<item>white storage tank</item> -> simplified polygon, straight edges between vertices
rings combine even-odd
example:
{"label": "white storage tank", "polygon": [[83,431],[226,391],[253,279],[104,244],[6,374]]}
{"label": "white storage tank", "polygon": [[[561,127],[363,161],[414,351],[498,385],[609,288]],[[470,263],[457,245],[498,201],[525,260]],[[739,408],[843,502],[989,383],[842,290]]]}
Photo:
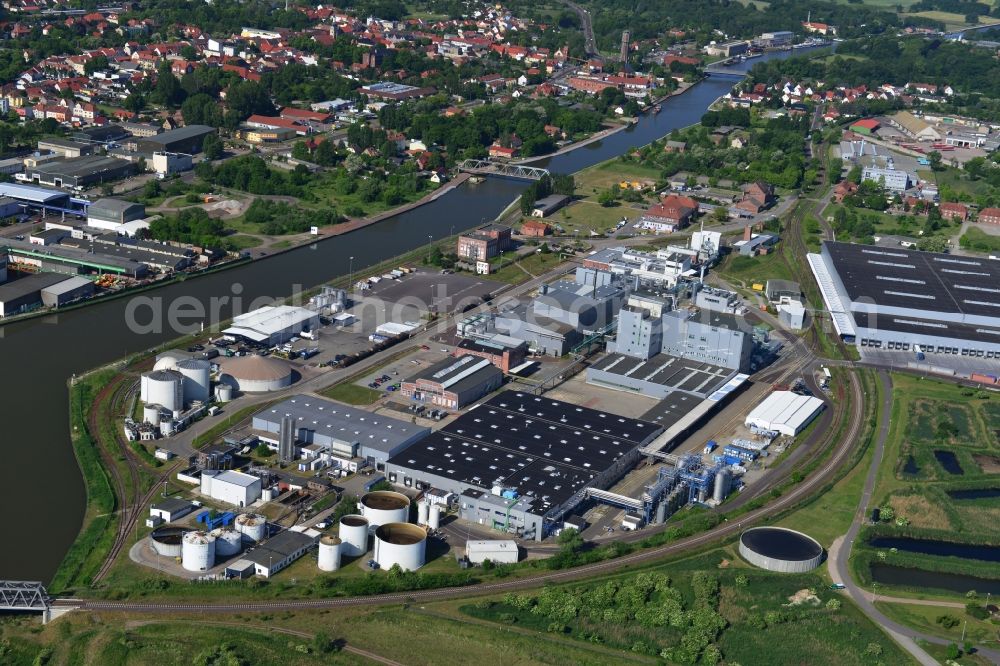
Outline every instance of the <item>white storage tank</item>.
{"label": "white storage tank", "polygon": [[265,516],[254,513],[245,513],[237,516],[235,520],[235,529],[243,535],[248,540],[254,542],[259,542],[265,537],[267,520]]}
{"label": "white storage tank", "polygon": [[184,359],[176,364],[176,369],[183,377],[182,385],[184,401],[189,404],[193,401],[208,402],[210,395],[210,383],[211,365],[206,359]]}
{"label": "white storage tank", "polygon": [[175,352],[167,352],[158,356],[153,368],[154,371],[159,370],[176,370],[178,361],[182,360],[185,358],[182,354]]}
{"label": "white storage tank", "polygon": [[157,427],[160,422],[161,405],[150,403],[143,406],[143,421]]}
{"label": "white storage tank", "polygon": [[395,491],[374,491],[363,495],[360,501],[361,514],[366,517],[371,525],[376,527],[388,523],[405,523],[409,521],[410,501],[408,497]]}
{"label": "white storage tank", "polygon": [[388,569],[397,564],[404,571],[415,571],[424,565],[426,549],[426,531],[421,527],[408,523],[389,523],[379,526],[375,531],[375,540],[373,558],[378,564],[381,569]]}
{"label": "white storage tank", "polygon": [[182,539],[184,534],[190,530],[179,527],[164,526],[156,529],[150,535],[151,545],[154,551],[162,556],[169,557],[181,557],[182,553]]}
{"label": "white storage tank", "polygon": [[420,525],[426,525],[427,523],[429,512],[429,506],[427,501],[424,500],[418,503],[418,519],[417,523]]}
{"label": "white storage tank", "polygon": [[337,537],[329,535],[325,535],[320,538],[318,552],[318,569],[329,572],[338,570],[340,567],[341,545],[341,539]]}
{"label": "white storage tank", "polygon": [[215,396],[218,403],[226,403],[231,401],[233,397],[233,387],[227,384],[217,384],[215,391]]}
{"label": "white storage tank", "polygon": [[369,521],[364,516],[351,514],[342,517],[339,524],[339,536],[342,542],[341,549],[342,554],[351,557],[363,555],[368,549]]}
{"label": "white storage tank", "polygon": [[184,377],[177,370],[157,370],[142,375],[140,381],[140,398],[144,404],[158,404],[168,411],[183,410],[183,383]]}
{"label": "white storage tank", "polygon": [[183,535],[181,549],[182,567],[189,571],[205,571],[214,566],[215,554],[215,537],[203,531],[191,531]]}
{"label": "white storage tank", "polygon": [[440,528],[441,507],[438,505],[434,505],[430,507],[429,512],[427,526],[432,530],[436,530]]}
{"label": "white storage tank", "polygon": [[242,544],[242,534],[234,528],[218,528],[209,533],[215,538],[215,554],[219,557],[229,557],[240,552]]}
{"label": "white storage tank", "polygon": [[714,481],[713,496],[713,500],[717,503],[721,504],[727,497],[731,488],[731,474],[728,469],[722,468],[717,473]]}
{"label": "white storage tank", "polygon": [[160,432],[161,436],[166,437],[173,435],[176,429],[175,423],[172,418],[167,418],[161,420],[159,424]]}

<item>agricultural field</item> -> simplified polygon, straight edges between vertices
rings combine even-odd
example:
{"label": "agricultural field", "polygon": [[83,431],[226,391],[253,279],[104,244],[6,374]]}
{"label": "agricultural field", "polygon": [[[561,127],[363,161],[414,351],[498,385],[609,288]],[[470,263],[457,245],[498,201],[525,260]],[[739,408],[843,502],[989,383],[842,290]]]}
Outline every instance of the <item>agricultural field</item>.
{"label": "agricultural field", "polygon": [[760,655],[767,652],[769,663],[795,663],[806,653],[817,664],[907,663],[906,657],[840,593],[831,591],[818,575],[778,575],[746,567],[727,549],[722,549],[646,571],[573,585],[553,586],[526,593],[515,593],[463,605],[461,613],[521,632],[533,632],[541,642],[568,638],[580,644],[596,644],[634,655],[658,656],[670,663],[759,663]]}

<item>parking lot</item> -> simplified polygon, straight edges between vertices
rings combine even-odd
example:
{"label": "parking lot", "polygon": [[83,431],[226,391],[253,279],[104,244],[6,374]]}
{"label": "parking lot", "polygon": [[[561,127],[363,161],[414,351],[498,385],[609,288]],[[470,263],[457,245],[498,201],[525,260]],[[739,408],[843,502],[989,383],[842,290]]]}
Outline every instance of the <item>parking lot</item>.
{"label": "parking lot", "polygon": [[419,270],[394,280],[384,279],[373,285],[364,292],[367,299],[379,299],[393,303],[404,304],[418,312],[451,312],[460,310],[470,305],[479,305],[484,298],[494,293],[506,285],[477,276],[451,273],[445,274],[433,271]]}

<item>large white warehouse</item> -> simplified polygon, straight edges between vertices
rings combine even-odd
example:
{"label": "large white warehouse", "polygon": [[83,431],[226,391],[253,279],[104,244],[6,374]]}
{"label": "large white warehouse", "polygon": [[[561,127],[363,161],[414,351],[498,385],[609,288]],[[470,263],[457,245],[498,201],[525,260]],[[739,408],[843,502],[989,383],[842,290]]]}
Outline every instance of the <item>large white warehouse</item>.
{"label": "large white warehouse", "polygon": [[776,432],[789,436],[794,436],[803,430],[824,407],[823,401],[816,397],[801,395],[788,391],[774,391],[762,402],[749,413],[745,421],[747,427]]}
{"label": "large white warehouse", "polygon": [[234,318],[232,326],[223,331],[224,335],[234,340],[243,339],[262,344],[273,345],[282,344],[305,330],[314,330],[320,327],[319,314],[305,308],[281,305],[264,307]]}
{"label": "large white warehouse", "polygon": [[261,482],[260,478],[240,472],[231,470],[220,471],[214,470],[203,470],[201,477],[201,492],[214,499],[240,507],[248,506],[261,497]]}

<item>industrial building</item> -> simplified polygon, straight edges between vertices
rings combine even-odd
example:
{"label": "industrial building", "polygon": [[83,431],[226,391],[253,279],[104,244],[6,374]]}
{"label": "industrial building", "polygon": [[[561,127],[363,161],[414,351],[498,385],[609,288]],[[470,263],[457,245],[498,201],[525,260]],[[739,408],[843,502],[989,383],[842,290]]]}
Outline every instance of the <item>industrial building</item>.
{"label": "industrial building", "polygon": [[319,315],[314,311],[299,307],[280,305],[263,307],[248,313],[234,317],[232,326],[223,331],[224,336],[234,341],[243,339],[252,342],[271,346],[281,344],[304,331],[311,331],[320,327]]}
{"label": "industrial building", "polygon": [[910,186],[913,181],[910,176],[906,171],[889,168],[883,168],[872,166],[868,166],[863,169],[862,176],[862,181],[872,181],[881,185],[891,192],[898,193],[906,191]]}
{"label": "industrial building", "polygon": [[121,179],[136,174],[137,166],[129,161],[107,156],[84,156],[46,162],[26,170],[27,178],[34,182],[56,187],[75,188],[83,188],[102,183]]}
{"label": "industrial building", "polygon": [[395,485],[425,490],[433,488],[458,494],[460,516],[466,520],[540,541],[556,526],[556,522],[582,500],[585,488],[605,488],[619,478],[638,461],[638,450],[656,438],[663,428],[648,422],[624,417],[539,396],[514,391],[503,392],[392,457],[386,465],[386,478]]}
{"label": "industrial building", "polygon": [[215,128],[203,125],[191,125],[167,131],[151,136],[138,138],[135,142],[136,151],[149,154],[167,152],[177,153],[196,154],[201,152],[205,137],[216,132]]}
{"label": "industrial building", "polygon": [[[43,305],[43,290],[50,289],[61,283],[66,281],[66,276],[48,273],[37,273],[0,285],[0,317],[6,317],[33,310]],[[46,298],[55,298],[54,294]]]}
{"label": "industrial building", "polygon": [[202,470],[200,492],[219,501],[239,507],[245,507],[250,505],[261,497],[261,478],[233,470]]}
{"label": "industrial building", "polygon": [[401,420],[355,408],[330,400],[304,395],[296,395],[254,415],[251,426],[260,439],[277,447],[282,418],[292,418],[296,425],[295,440],[303,445],[321,444],[332,457],[344,459],[359,458],[381,470],[388,459],[404,451],[414,443],[429,434],[430,429]]}
{"label": "industrial building", "polygon": [[527,345],[525,341],[495,333],[479,335],[472,333],[476,337],[460,340],[456,354],[477,356],[488,360],[495,366],[505,373],[509,373],[511,369],[519,366],[524,361],[527,351]]}
{"label": "industrial building", "polygon": [[102,198],[91,204],[87,212],[87,224],[92,227],[112,231],[128,222],[142,219],[146,217],[144,204],[109,198]]}
{"label": "industrial building", "polygon": [[495,564],[516,564],[519,559],[519,552],[517,543],[513,540],[468,540],[465,547],[465,556],[468,561],[474,564],[482,564],[486,559]]}
{"label": "industrial building", "polygon": [[856,343],[863,352],[866,348],[908,351],[918,345],[923,353],[1000,358],[1000,266],[996,261],[972,257],[825,241],[820,252],[807,257],[836,330],[843,340]]}
{"label": "industrial building", "polygon": [[167,523],[173,522],[191,513],[197,507],[191,501],[178,498],[169,498],[151,506],[150,511],[150,516],[159,518]]}
{"label": "industrial building", "polygon": [[63,191],[56,190],[18,183],[0,183],[0,196],[15,200],[24,207],[45,212],[50,211],[58,212],[69,208],[70,204],[69,194]]}
{"label": "industrial building", "polygon": [[751,429],[767,432],[776,432],[786,436],[793,437],[802,431],[824,408],[824,402],[817,397],[802,395],[789,391],[774,391],[745,417],[745,425]]}
{"label": "industrial building", "polygon": [[607,388],[624,391],[662,400],[675,391],[681,391],[703,399],[717,390],[738,375],[738,370],[716,366],[690,359],[659,353],[647,359],[616,353],[606,356],[587,368],[586,376],[588,383]]}
{"label": "industrial building", "polygon": [[65,244],[43,246],[13,239],[5,239],[3,245],[11,262],[28,266],[35,270],[71,275],[84,274],[100,274],[109,273],[140,279],[147,276],[149,272],[149,265],[144,263],[144,259],[156,260],[157,257],[137,249],[108,245],[96,246],[92,243],[80,243],[81,247],[75,247]]}
{"label": "industrial building", "polygon": [[93,282],[83,277],[74,276],[41,289],[40,294],[42,304],[47,307],[61,307],[76,301],[92,297],[95,292],[95,286]]}
{"label": "industrial building", "polygon": [[301,557],[316,543],[317,537],[304,532],[285,530],[266,541],[257,545],[254,549],[244,554],[240,561],[234,564],[237,568],[244,561],[252,563],[256,575],[267,578],[282,570]]}
{"label": "industrial building", "polygon": [[491,224],[479,228],[469,233],[460,235],[457,241],[456,252],[460,260],[475,262],[484,262],[512,248],[513,242],[511,237],[512,231],[510,227],[497,224]]}
{"label": "industrial building", "polygon": [[427,368],[415,376],[401,384],[401,394],[416,401],[428,403],[435,406],[453,410],[460,409],[499,388],[503,382],[503,372],[497,368],[487,359],[469,355],[463,355],[456,358],[448,358]]}

